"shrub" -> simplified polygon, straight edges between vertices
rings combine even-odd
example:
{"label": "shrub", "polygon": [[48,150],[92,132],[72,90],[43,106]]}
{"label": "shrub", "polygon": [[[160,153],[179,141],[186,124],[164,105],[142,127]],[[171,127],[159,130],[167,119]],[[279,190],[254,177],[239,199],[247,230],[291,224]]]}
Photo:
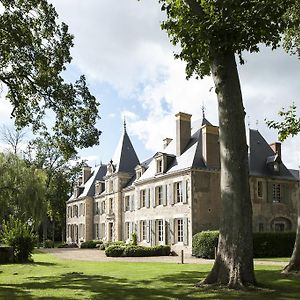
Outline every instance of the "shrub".
{"label": "shrub", "polygon": [[132,245],[137,246],[137,236],[136,232],[133,232],[132,235]]}
{"label": "shrub", "polygon": [[295,232],[261,232],[259,233],[253,233],[253,245],[254,257],[290,257],[292,253],[294,245],[295,239]]}
{"label": "shrub", "polygon": [[13,262],[14,258],[13,257],[13,248],[9,246],[5,246],[1,245],[3,246],[0,245],[0,264],[3,263],[8,263]]}
{"label": "shrub", "polygon": [[203,258],[210,258],[208,259],[214,258],[215,254],[215,248],[216,248],[218,244],[218,240],[219,232],[217,231],[203,231],[198,233],[193,236],[192,245],[192,255]]}
{"label": "shrub", "polygon": [[105,244],[103,243],[99,245],[99,250],[105,250]]}
{"label": "shrub", "polygon": [[123,246],[127,244],[123,241],[117,241],[111,242],[113,241],[108,241],[104,243],[99,246],[100,251],[101,250],[104,250],[110,246],[115,245]]}
{"label": "shrub", "polygon": [[98,248],[96,247],[104,242],[96,240],[91,240],[89,241],[88,241],[81,243],[80,248]]}
{"label": "shrub", "polygon": [[25,223],[18,219],[14,219],[11,215],[8,221],[3,223],[2,227],[2,231],[1,238],[4,243],[9,246],[13,247],[13,258],[14,262],[26,262],[30,260],[33,249],[36,242],[37,238],[32,229],[27,223]]}
{"label": "shrub", "polygon": [[57,248],[78,248],[78,245],[74,243],[69,244],[67,243],[62,243],[58,245]]}
{"label": "shrub", "polygon": [[48,239],[43,242],[43,247],[46,248],[54,248],[54,242],[51,240]]}
{"label": "shrub", "polygon": [[112,245],[108,246],[105,250],[105,252],[106,256],[113,257],[118,257],[123,256],[123,254],[125,246],[117,245]]}
{"label": "shrub", "polygon": [[106,256],[117,257],[123,256],[128,257],[139,257],[158,256],[166,256],[170,255],[170,246],[166,245],[167,246],[163,245],[151,247],[134,245],[113,245],[106,248],[105,252]]}

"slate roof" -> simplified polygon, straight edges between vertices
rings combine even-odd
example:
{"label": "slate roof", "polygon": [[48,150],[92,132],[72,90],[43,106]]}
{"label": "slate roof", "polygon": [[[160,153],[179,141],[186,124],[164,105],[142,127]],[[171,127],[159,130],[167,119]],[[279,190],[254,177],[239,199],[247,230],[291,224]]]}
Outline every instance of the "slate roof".
{"label": "slate roof", "polygon": [[115,172],[120,172],[135,173],[134,168],[139,164],[139,160],[134,148],[127,133],[126,129],[125,128],[123,134],[121,137],[112,159],[113,163],[115,167]]}
{"label": "slate roof", "polygon": [[79,188],[82,188],[82,192],[80,194],[76,199],[74,193],[67,202],[71,202],[78,199],[88,196],[92,196],[91,197],[95,195],[95,181],[98,180],[104,180],[103,178],[105,175],[107,171],[107,166],[103,164],[97,166],[92,172],[90,177],[85,184],[81,187]]}
{"label": "slate roof", "polygon": [[259,176],[269,176],[278,178],[282,179],[295,180],[295,176],[289,171],[281,160],[281,159],[277,160],[280,164],[280,171],[276,174],[269,169],[266,162],[271,162],[277,159],[277,156],[269,145],[259,132],[260,131],[250,129],[249,138],[249,152],[250,150],[249,161],[250,175]]}

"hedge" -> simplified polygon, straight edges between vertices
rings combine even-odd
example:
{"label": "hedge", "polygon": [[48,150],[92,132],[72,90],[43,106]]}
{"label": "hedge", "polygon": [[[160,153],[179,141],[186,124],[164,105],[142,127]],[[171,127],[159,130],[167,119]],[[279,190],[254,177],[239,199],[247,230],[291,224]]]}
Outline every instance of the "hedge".
{"label": "hedge", "polygon": [[80,244],[80,248],[84,249],[89,248],[97,248],[97,245],[99,248],[99,245],[103,243],[102,241],[98,240],[91,240],[89,241],[83,242]]}
{"label": "hedge", "polygon": [[[254,257],[258,258],[265,257],[290,257],[292,253],[294,245],[295,239],[295,232],[260,232],[258,233],[253,233],[253,253]],[[214,258],[215,247],[217,247],[218,241],[218,231],[203,231],[198,233],[193,236],[192,247],[192,254],[197,257],[206,258]]]}
{"label": "hedge", "polygon": [[139,257],[158,256],[166,256],[170,255],[170,246],[164,245],[149,247],[144,246],[128,245],[112,245],[108,247],[107,247],[105,251],[106,256],[115,257]]}

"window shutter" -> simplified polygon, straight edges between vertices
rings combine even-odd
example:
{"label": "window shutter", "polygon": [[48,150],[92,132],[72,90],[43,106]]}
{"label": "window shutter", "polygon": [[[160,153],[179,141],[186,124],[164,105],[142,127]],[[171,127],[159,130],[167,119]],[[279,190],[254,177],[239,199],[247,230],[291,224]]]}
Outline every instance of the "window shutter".
{"label": "window shutter", "polygon": [[163,241],[162,241],[164,246],[165,245],[167,244],[166,239],[166,222],[164,218],[163,220]]}
{"label": "window shutter", "polygon": [[147,220],[146,223],[147,237],[147,241],[146,239],[147,243],[150,243],[151,235],[151,229],[150,225],[151,227],[150,220]]}
{"label": "window shutter", "polygon": [[136,208],[136,206],[134,194],[131,195],[132,201],[133,210],[137,209]]}
{"label": "window shutter", "polygon": [[170,184],[168,185],[169,189],[168,191],[169,201],[170,205],[174,205],[174,190],[173,192],[174,188],[174,184]]}
{"label": "window shutter", "polygon": [[151,223],[151,245],[155,245],[156,243],[156,220],[152,220]]}
{"label": "window shutter", "polygon": [[184,245],[188,245],[188,218],[183,218],[183,243]]}
{"label": "window shutter", "polygon": [[267,202],[271,202],[269,203],[273,202],[273,183],[269,182],[267,184]]}
{"label": "window shutter", "polygon": [[152,206],[155,207],[156,205],[155,188],[153,188],[155,187],[151,188],[151,194],[150,192],[151,197],[150,197],[152,202]]}
{"label": "window shutter", "polygon": [[131,227],[133,227],[132,224],[133,226],[132,222],[129,222],[129,228],[128,237],[130,241],[132,237],[133,228]]}
{"label": "window shutter", "polygon": [[169,224],[169,228],[170,240],[171,244],[174,244],[175,242],[175,237],[174,224],[174,222],[175,224],[174,219],[170,219]]}
{"label": "window shutter", "polygon": [[182,191],[183,203],[187,203],[187,180],[184,180],[182,183]]}
{"label": "window shutter", "polygon": [[291,205],[291,197],[289,188],[288,184],[281,184],[282,194],[282,202],[288,205]]}
{"label": "window shutter", "polygon": [[148,209],[150,206],[150,189],[147,188],[145,192],[145,196],[146,200],[145,198],[146,206]]}
{"label": "window shutter", "polygon": [[136,190],[135,193],[136,202],[137,206],[137,209],[140,209],[140,205],[141,207],[140,202],[140,190]]}
{"label": "window shutter", "polygon": [[126,196],[124,196],[123,199],[123,209],[125,213],[126,211]]}
{"label": "window shutter", "polygon": [[167,204],[167,187],[168,186],[164,185],[162,187],[162,193],[163,205],[166,206]]}
{"label": "window shutter", "polygon": [[141,239],[140,234],[140,221],[138,220],[136,224],[136,230],[137,240],[139,243]]}
{"label": "window shutter", "polygon": [[130,211],[133,211],[134,209],[134,202],[133,195],[130,195],[129,202],[130,200]]}

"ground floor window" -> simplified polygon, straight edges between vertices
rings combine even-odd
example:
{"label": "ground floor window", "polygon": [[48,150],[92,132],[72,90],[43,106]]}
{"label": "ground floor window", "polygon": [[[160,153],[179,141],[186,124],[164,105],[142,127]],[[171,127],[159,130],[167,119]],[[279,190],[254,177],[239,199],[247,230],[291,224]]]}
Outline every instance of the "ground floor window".
{"label": "ground floor window", "polygon": [[99,239],[100,238],[99,233],[99,224],[95,224],[95,228],[94,226],[95,230],[94,233],[94,237],[95,239]]}
{"label": "ground floor window", "polygon": [[143,220],[141,221],[140,222],[140,234],[141,240],[146,240],[147,238],[147,227],[146,222],[147,221]]}
{"label": "ground floor window", "polygon": [[164,232],[163,228],[164,230],[163,225],[163,220],[157,220],[157,234],[158,242],[163,242],[163,236]]}
{"label": "ground floor window", "polygon": [[183,226],[183,219],[176,219],[176,236],[177,234],[176,238],[177,242],[183,242],[184,229]]}
{"label": "ground floor window", "polygon": [[128,240],[129,239],[130,229],[130,223],[129,222],[125,222],[125,237],[124,235],[125,240]]}

